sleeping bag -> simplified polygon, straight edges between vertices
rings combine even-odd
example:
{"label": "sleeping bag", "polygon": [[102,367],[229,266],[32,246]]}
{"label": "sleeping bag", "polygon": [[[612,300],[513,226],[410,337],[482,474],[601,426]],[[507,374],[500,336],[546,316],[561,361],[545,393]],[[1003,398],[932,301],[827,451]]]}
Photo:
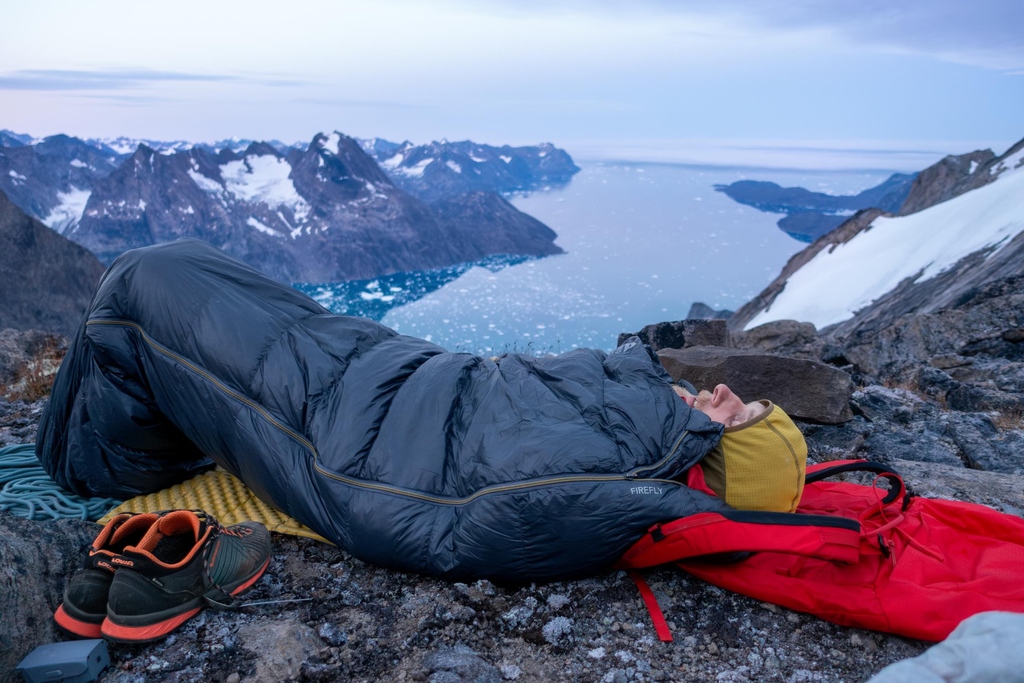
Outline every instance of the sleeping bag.
{"label": "sleeping bag", "polygon": [[238,477],[258,496],[364,561],[387,567],[459,579],[549,580],[590,573],[609,566],[654,523],[729,507],[675,480],[719,442],[723,428],[677,398],[659,361],[635,338],[609,353],[582,349],[546,359],[512,354],[493,359],[452,352],[365,319],[332,314],[299,291],[270,279],[201,241],[185,240],[126,252],[106,272],[58,374],[37,435],[37,455],[57,483],[78,494],[128,497],[168,487],[217,464]]}

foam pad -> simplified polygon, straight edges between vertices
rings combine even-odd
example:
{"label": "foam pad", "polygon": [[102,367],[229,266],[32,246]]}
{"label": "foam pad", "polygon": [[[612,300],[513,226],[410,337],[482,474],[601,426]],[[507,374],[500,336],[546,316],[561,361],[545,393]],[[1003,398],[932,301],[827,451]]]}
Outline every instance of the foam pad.
{"label": "foam pad", "polygon": [[104,524],[117,514],[124,512],[155,512],[176,509],[202,509],[212,515],[225,527],[248,520],[260,522],[273,532],[310,538],[328,543],[325,539],[297,521],[260,500],[238,479],[223,469],[217,468],[178,484],[154,493],[135,497],[110,510],[98,523]]}

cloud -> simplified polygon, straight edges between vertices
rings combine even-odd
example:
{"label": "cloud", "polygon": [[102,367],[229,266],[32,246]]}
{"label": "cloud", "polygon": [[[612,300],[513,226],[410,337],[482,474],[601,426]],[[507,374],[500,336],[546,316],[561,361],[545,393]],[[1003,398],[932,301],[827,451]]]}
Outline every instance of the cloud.
{"label": "cloud", "polygon": [[1024,5],[1018,0],[974,0],[968,3],[957,0],[864,0],[848,3],[824,3],[805,0],[800,2],[774,3],[769,7],[751,0],[742,0],[740,4],[766,24],[777,27],[830,28],[852,42],[908,52],[925,54],[948,61],[995,69],[1018,69],[1024,66]]}
{"label": "cloud", "polygon": [[190,73],[174,71],[147,70],[72,70],[35,69],[15,71],[0,75],[0,90],[61,91],[123,90],[151,84],[172,82],[203,83],[255,83],[274,86],[290,86],[299,85],[300,81],[260,77],[243,77],[234,75]]}
{"label": "cloud", "polygon": [[[1024,4],[1019,0],[876,0],[825,2],[818,0],[689,0],[684,3],[677,0],[636,0],[627,4],[616,0],[496,0],[488,6],[494,11],[516,14],[542,13],[636,17],[641,15],[724,19],[724,24],[770,32],[824,30],[854,46],[925,55],[951,62],[1002,70],[1021,70],[1024,66]],[[467,7],[481,8],[476,0]]]}

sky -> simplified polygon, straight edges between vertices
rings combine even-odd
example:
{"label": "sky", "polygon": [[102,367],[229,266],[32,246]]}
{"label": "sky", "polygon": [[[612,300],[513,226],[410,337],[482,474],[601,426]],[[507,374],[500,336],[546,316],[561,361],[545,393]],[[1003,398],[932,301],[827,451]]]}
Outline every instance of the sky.
{"label": "sky", "polygon": [[945,154],[989,147],[999,154],[1024,135],[1024,2],[1017,0],[629,0],[287,0],[140,2],[136,0],[39,0],[6,4],[0,55],[0,128],[38,136],[63,133],[79,136],[209,141],[231,137],[307,142],[320,130],[414,142],[469,139],[496,145],[554,142],[578,158],[799,167],[917,170]]}

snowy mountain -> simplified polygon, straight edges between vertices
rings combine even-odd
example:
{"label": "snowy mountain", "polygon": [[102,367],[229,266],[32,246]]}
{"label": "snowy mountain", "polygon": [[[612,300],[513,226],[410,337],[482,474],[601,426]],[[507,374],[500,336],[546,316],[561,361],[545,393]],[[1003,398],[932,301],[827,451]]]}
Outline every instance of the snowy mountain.
{"label": "snowy mountain", "polygon": [[898,316],[931,312],[952,304],[976,289],[1003,278],[1024,273],[1024,139],[999,157],[981,151],[965,157],[950,157],[921,173],[905,203],[920,210],[896,217],[877,210],[863,211],[792,258],[776,281],[736,313],[729,326],[746,330],[774,320],[793,319],[812,323],[819,328],[830,327],[837,334],[847,334],[859,327],[881,326]]}
{"label": "snowy mountain", "polygon": [[[256,142],[255,140],[232,138],[211,142],[194,142],[182,140],[164,141],[120,136],[116,138],[96,138],[84,139],[86,143],[101,149],[108,149],[117,154],[125,157],[131,155],[141,145],[162,153],[167,153],[187,151],[197,147],[217,154],[224,149],[237,153],[242,152]],[[263,141],[283,154],[293,147],[306,147],[305,143],[284,143],[278,140]]]}
{"label": "snowy mountain", "polygon": [[0,147],[15,147],[30,144],[33,142],[32,136],[17,133],[5,129],[0,131]]}
{"label": "snowy mountain", "polygon": [[[555,234],[496,195],[482,195],[479,191],[512,192],[555,177],[559,168],[577,170],[568,155],[552,146],[495,148],[471,143],[437,143],[421,147],[384,141],[357,141],[340,134],[318,135],[310,145],[231,139],[208,143],[120,138],[83,140],[63,135],[42,139],[0,130],[0,190],[26,213],[91,250],[106,264],[124,250],[186,236],[208,240],[279,279],[291,281],[332,281],[453,265],[498,254],[540,256],[562,252],[554,243]],[[459,150],[478,155],[471,176],[487,181],[465,182],[449,177],[454,160],[443,174],[429,168],[429,153],[462,160]],[[421,170],[415,198],[396,185],[394,178],[413,178],[400,160],[409,158]],[[381,168],[366,150],[393,160],[391,172]]]}
{"label": "snowy mountain", "polygon": [[396,143],[377,138],[360,142],[366,152],[376,159],[398,187],[426,201],[470,191],[485,191],[503,193],[511,193],[566,184],[579,169],[567,153],[548,143],[524,147],[495,147],[467,141],[457,142],[440,141],[424,145],[414,145],[410,142]]}
{"label": "snowy mountain", "polygon": [[318,134],[305,149],[290,148],[285,154],[267,143],[253,143],[241,153],[225,148],[216,153],[201,146],[159,152],[143,145],[109,175],[96,181],[79,223],[66,234],[107,263],[125,250],[185,237],[204,239],[275,278],[289,282],[325,282],[371,277],[386,273],[447,266],[496,254],[548,255],[562,251],[553,243],[556,235],[544,225],[522,213],[496,195],[469,194],[451,198],[433,207],[400,190],[352,137]]}
{"label": "snowy mountain", "polygon": [[62,234],[79,221],[90,193],[96,181],[109,175],[122,160],[115,151],[101,149],[75,138],[64,135],[56,135],[40,140],[29,140],[26,144],[0,146],[0,190],[25,212]]}
{"label": "snowy mountain", "polygon": [[[62,135],[39,139],[3,129],[0,133],[0,188],[23,210],[63,234],[69,232],[80,220],[95,181],[108,175],[142,147],[166,156],[198,150],[213,156],[226,153],[243,156],[257,141],[235,138],[212,142],[166,141],[124,137],[82,140]],[[482,191],[506,194],[566,183],[578,170],[567,153],[549,144],[526,147],[495,147],[469,142],[450,143],[446,141],[417,146],[409,142],[396,143],[377,138],[358,141],[359,147],[380,163],[390,183],[427,202],[472,191]],[[258,144],[271,147],[282,159],[307,149],[307,143],[286,143],[273,139]]]}

